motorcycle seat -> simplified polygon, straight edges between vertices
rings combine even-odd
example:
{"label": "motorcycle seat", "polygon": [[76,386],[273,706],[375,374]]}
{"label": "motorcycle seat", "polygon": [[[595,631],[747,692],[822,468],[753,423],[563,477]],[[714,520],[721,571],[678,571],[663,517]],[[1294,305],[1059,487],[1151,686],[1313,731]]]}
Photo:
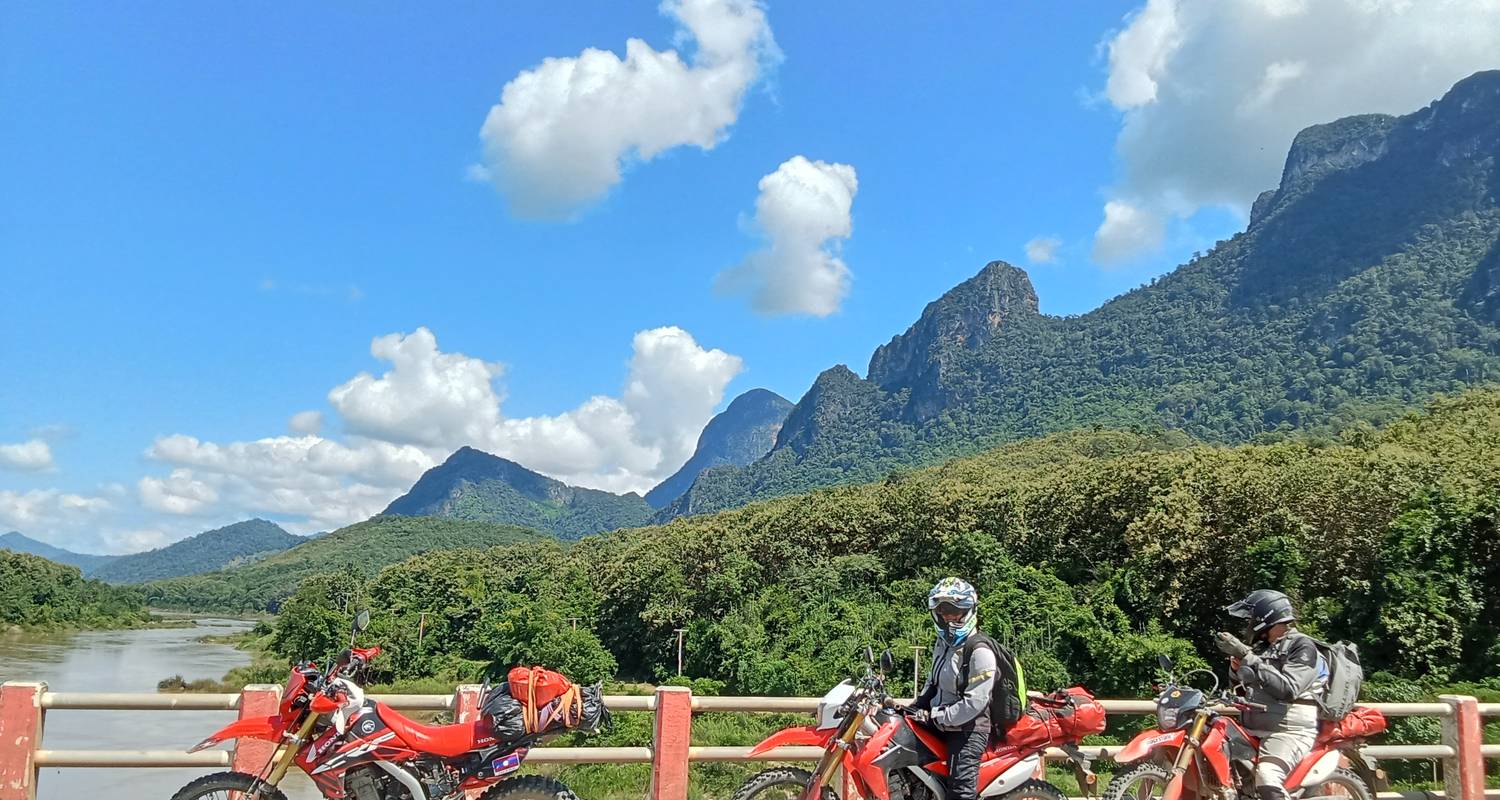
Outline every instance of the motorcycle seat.
{"label": "motorcycle seat", "polygon": [[411,749],[443,757],[454,757],[493,744],[494,740],[487,724],[483,720],[436,726],[422,724],[408,718],[383,703],[376,703],[377,712],[381,720]]}

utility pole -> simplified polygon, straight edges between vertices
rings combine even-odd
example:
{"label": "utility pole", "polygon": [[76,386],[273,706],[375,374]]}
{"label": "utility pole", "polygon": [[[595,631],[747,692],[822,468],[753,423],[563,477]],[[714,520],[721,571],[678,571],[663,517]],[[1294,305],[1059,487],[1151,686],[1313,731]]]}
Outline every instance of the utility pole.
{"label": "utility pole", "polygon": [[425,622],[428,612],[420,612],[419,619],[419,632],[418,647],[421,647],[425,630]]}
{"label": "utility pole", "polygon": [[680,676],[683,674],[684,648],[684,644],[685,628],[677,628],[675,631],[677,635],[677,675]]}
{"label": "utility pole", "polygon": [[571,617],[566,620],[571,623],[572,629],[576,630],[579,622],[581,618],[575,617]]}
{"label": "utility pole", "polygon": [[920,645],[911,645],[914,655],[913,680],[913,698],[917,697],[920,693],[921,689],[920,666],[921,656],[921,652],[924,648]]}

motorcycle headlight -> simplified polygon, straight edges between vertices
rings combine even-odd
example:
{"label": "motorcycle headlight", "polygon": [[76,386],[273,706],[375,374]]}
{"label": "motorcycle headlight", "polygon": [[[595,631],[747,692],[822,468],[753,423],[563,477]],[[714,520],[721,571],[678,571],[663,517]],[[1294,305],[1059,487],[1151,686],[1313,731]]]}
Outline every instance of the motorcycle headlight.
{"label": "motorcycle headlight", "polygon": [[1175,730],[1178,724],[1178,708],[1158,706],[1157,712],[1158,728],[1163,731],[1168,731]]}

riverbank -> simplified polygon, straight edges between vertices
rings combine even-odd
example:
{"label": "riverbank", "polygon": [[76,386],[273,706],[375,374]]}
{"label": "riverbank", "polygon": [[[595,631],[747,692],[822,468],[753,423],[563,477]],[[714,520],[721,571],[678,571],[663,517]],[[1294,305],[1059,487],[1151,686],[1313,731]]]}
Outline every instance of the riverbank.
{"label": "riverbank", "polygon": [[[0,637],[0,680],[42,681],[56,692],[151,692],[162,675],[181,674],[187,681],[218,677],[251,661],[249,655],[229,646],[198,641],[202,636],[228,636],[246,628],[245,621],[202,618],[169,627],[35,632]],[[42,742],[53,749],[108,750],[184,750],[235,717],[232,711],[124,711],[54,710],[48,712]],[[192,779],[213,769],[88,769],[44,768],[40,773],[38,800],[69,800],[86,797],[165,798]],[[315,792],[291,795],[299,800],[313,800]]]}

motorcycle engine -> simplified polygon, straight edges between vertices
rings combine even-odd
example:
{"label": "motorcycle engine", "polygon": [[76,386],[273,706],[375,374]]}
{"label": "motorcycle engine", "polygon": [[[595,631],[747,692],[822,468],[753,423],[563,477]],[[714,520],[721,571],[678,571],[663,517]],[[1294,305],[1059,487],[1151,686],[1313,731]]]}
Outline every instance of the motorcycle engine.
{"label": "motorcycle engine", "polygon": [[417,768],[420,779],[429,797],[438,800],[452,796],[458,798],[459,773],[441,762],[420,762]]}
{"label": "motorcycle engine", "polygon": [[891,800],[937,800],[930,788],[919,780],[914,779],[911,775],[904,770],[896,770],[888,773],[888,787]]}
{"label": "motorcycle engine", "polygon": [[390,775],[376,767],[365,766],[351,771],[345,777],[345,788],[348,795],[355,800],[412,800],[410,793],[402,784],[392,779]]}

